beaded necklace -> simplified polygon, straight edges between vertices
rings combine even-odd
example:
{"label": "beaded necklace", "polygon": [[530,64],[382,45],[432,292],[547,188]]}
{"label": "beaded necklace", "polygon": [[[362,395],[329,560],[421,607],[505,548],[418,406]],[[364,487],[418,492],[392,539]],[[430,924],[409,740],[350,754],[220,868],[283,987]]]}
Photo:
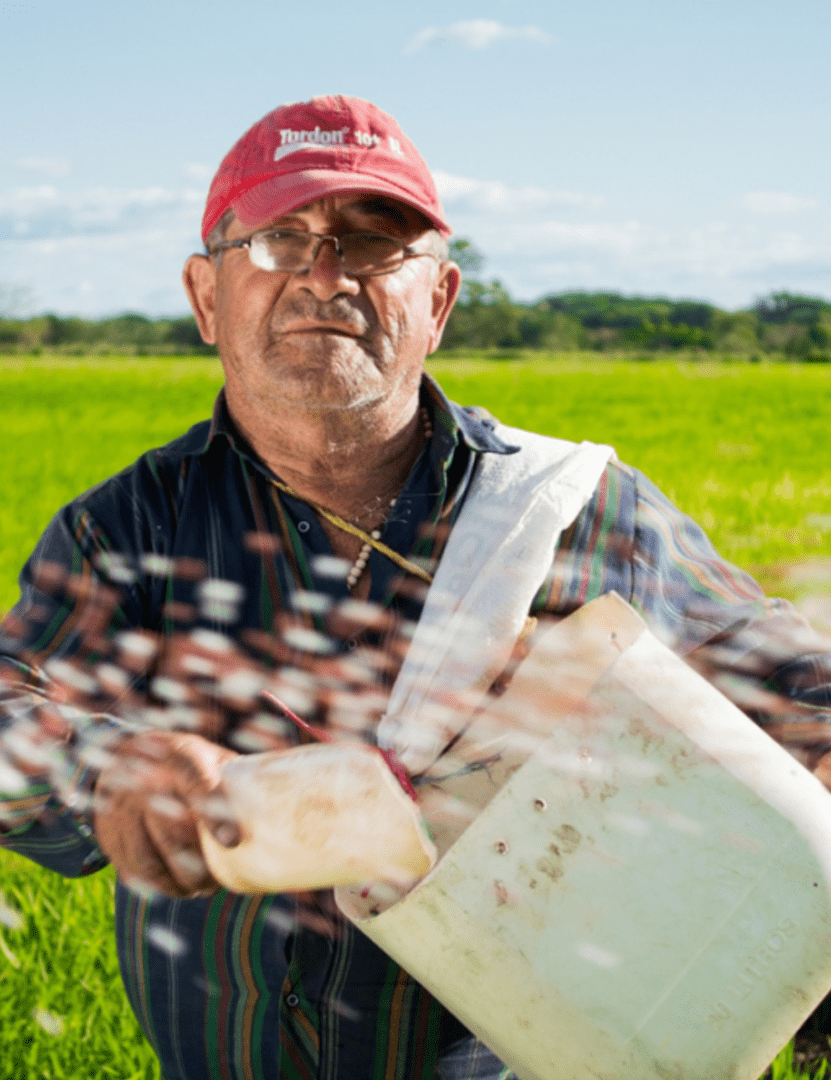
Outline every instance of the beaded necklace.
{"label": "beaded necklace", "polygon": [[[429,584],[433,582],[432,576],[422,567],[401,555],[380,540],[382,530],[392,508],[397,500],[397,496],[390,501],[390,507],[383,521],[369,533],[317,503],[298,494],[292,487],[272,477],[270,481],[274,487],[288,495],[306,503],[319,515],[341,530],[362,540],[362,546],[346,577],[347,589],[353,590],[360,579],[367,564],[372,550],[378,550],[402,569],[418,577]],[[424,405],[419,410],[425,437],[429,441],[433,434],[433,429],[429,414]]]}

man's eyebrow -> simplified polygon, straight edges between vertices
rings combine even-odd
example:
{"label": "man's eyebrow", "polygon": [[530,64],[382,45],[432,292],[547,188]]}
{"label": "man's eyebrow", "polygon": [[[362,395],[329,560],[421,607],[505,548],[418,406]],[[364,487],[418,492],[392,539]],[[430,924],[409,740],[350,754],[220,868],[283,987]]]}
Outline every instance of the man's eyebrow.
{"label": "man's eyebrow", "polygon": [[411,227],[412,223],[410,218],[403,208],[394,202],[380,196],[363,199],[350,205],[349,210],[366,216],[383,217],[403,229]]}

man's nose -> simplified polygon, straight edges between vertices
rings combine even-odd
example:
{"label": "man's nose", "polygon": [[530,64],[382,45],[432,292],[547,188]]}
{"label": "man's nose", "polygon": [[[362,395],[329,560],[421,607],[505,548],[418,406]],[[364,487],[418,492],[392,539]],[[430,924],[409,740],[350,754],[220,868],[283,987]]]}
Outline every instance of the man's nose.
{"label": "man's nose", "polygon": [[337,241],[335,237],[326,236],[320,239],[312,264],[300,277],[300,282],[320,300],[329,300],[339,294],[357,295],[360,291],[360,283],[358,279],[346,273],[337,248]]}

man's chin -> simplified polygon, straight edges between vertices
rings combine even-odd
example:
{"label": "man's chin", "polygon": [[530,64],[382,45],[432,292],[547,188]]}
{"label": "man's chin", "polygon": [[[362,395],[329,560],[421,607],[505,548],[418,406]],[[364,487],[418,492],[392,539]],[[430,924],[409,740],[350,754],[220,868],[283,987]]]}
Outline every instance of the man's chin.
{"label": "man's chin", "polygon": [[346,333],[331,331],[307,331],[303,330],[283,335],[268,348],[267,357],[270,362],[291,368],[295,368],[304,364],[319,365],[345,364],[356,365],[372,364],[373,353],[368,343],[363,339]]}
{"label": "man's chin", "polygon": [[348,411],[363,407],[384,397],[384,389],[374,365],[346,365],[342,361],[323,365],[300,365],[274,373],[272,388],[275,399],[303,411]]}

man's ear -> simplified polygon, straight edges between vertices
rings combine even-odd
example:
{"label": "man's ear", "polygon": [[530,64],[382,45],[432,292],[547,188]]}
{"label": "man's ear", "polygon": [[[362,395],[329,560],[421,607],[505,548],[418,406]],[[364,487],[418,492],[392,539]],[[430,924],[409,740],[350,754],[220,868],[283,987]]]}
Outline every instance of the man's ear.
{"label": "man's ear", "polygon": [[183,272],[183,283],[203,341],[208,344],[216,344],[215,302],[216,298],[216,265],[207,255],[192,255],[186,262]]}
{"label": "man's ear", "polygon": [[434,352],[439,346],[444,327],[458,296],[461,284],[461,271],[454,262],[448,261],[441,264],[433,292],[432,301],[433,330],[431,336],[428,353]]}

